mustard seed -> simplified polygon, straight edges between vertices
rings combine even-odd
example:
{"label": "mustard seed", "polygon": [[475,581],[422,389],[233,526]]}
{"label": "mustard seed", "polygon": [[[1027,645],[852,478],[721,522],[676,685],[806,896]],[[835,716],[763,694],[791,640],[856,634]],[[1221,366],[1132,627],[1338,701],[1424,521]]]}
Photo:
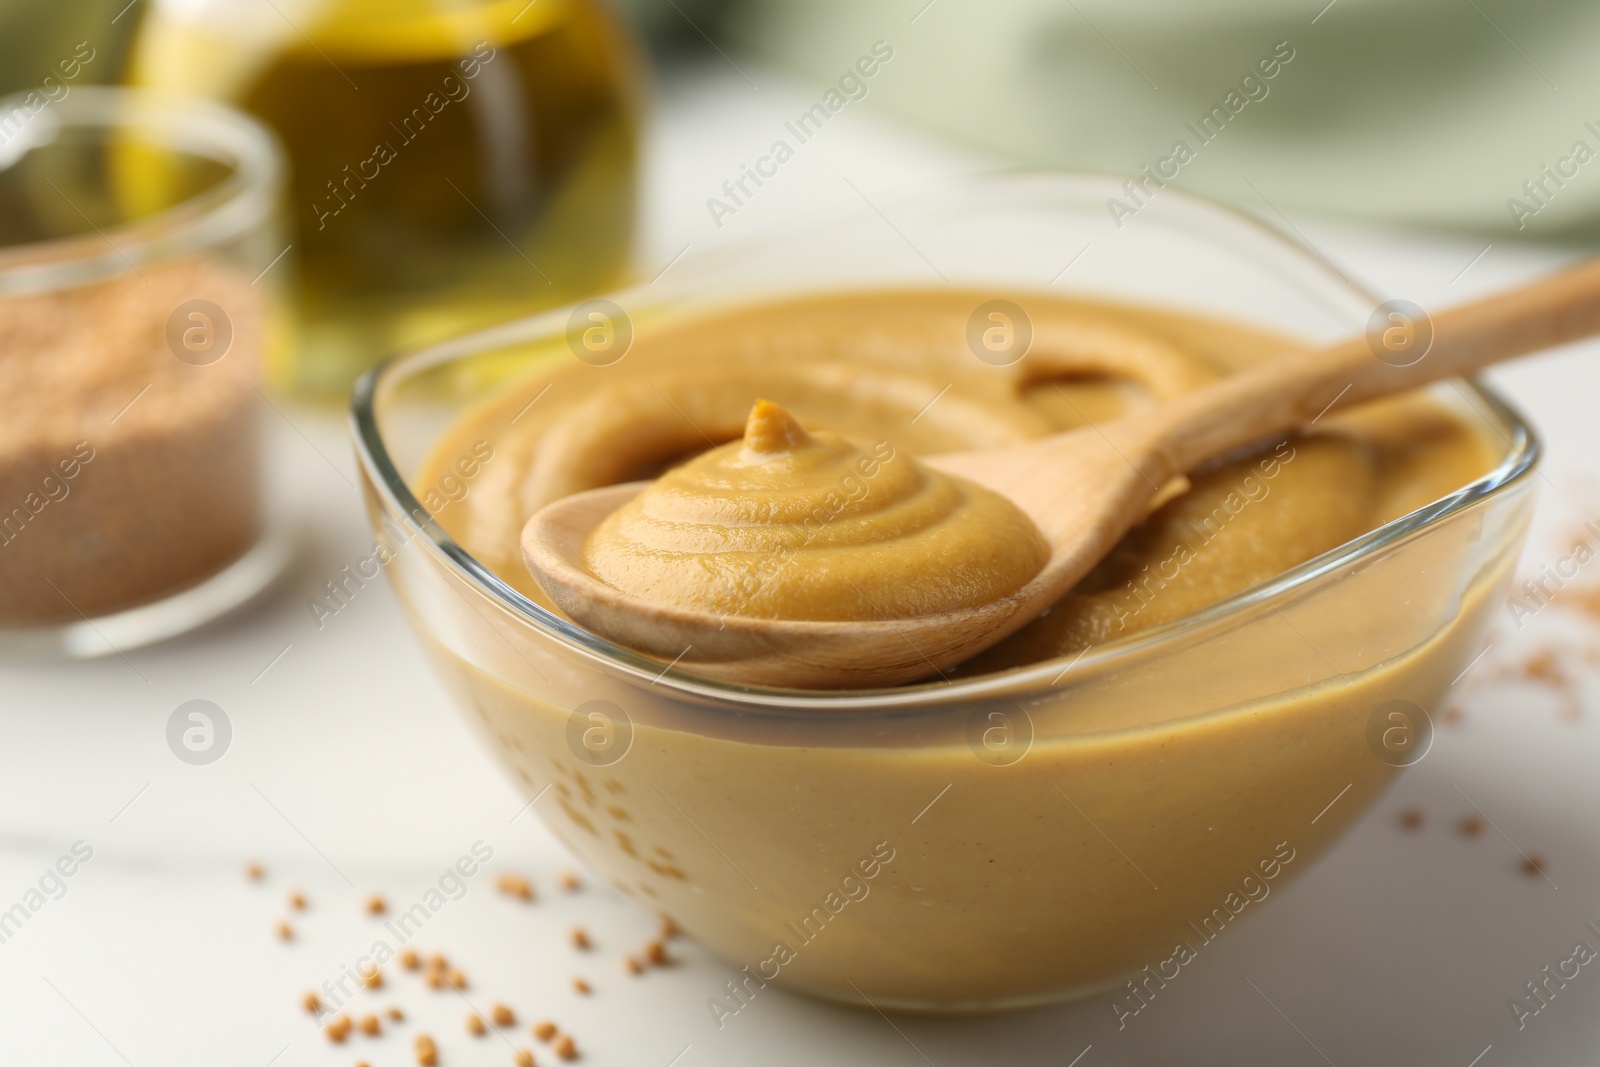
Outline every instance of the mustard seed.
{"label": "mustard seed", "polygon": [[385,913],[387,909],[387,904],[382,896],[375,894],[370,896],[366,903],[366,909],[370,915],[380,915]]}
{"label": "mustard seed", "polygon": [[525,1049],[520,1049],[515,1052],[514,1061],[516,1067],[536,1067],[536,1061],[534,1055],[531,1050]]}
{"label": "mustard seed", "polygon": [[403,1011],[397,1006],[392,1006],[387,1011],[388,1017],[393,1021],[403,1021],[405,1017]]}
{"label": "mustard seed", "polygon": [[452,970],[447,977],[448,984],[459,991],[467,988],[468,984],[466,977],[460,970]]}
{"label": "mustard seed", "polygon": [[294,937],[294,931],[291,925],[286,921],[280,921],[276,927],[277,936],[284,941],[291,941]]}
{"label": "mustard seed", "polygon": [[554,1023],[546,1020],[535,1023],[531,1029],[534,1036],[544,1042],[548,1042],[557,1035],[558,1029]]}
{"label": "mustard seed", "polygon": [[303,995],[301,1003],[304,1008],[307,1012],[315,1015],[321,1013],[321,1003],[320,998],[316,992],[308,991]]}
{"label": "mustard seed", "polygon": [[635,956],[623,956],[623,967],[629,974],[638,975],[643,973],[644,967]]}
{"label": "mustard seed", "polygon": [[574,892],[581,888],[581,881],[579,877],[575,872],[569,871],[563,871],[559,877],[559,883],[563,889],[569,892]]}
{"label": "mustard seed", "polygon": [[378,1036],[381,1032],[381,1025],[378,1016],[370,1014],[363,1017],[359,1024],[359,1028],[364,1035],[371,1036]]}
{"label": "mustard seed", "polygon": [[555,1054],[561,1059],[567,1061],[576,1060],[578,1053],[573,1038],[569,1035],[562,1034],[556,1041],[553,1047]]}
{"label": "mustard seed", "polygon": [[496,889],[504,894],[517,897],[525,901],[531,901],[534,895],[530,881],[522,876],[508,873],[500,875],[496,881]]}
{"label": "mustard seed", "polygon": [[663,942],[658,940],[649,942],[646,946],[646,956],[650,963],[659,966],[666,966],[671,962]]}
{"label": "mustard seed", "polygon": [[501,1027],[507,1027],[515,1025],[516,1019],[514,1012],[510,1007],[502,1003],[495,1003],[491,1009],[491,1018],[495,1025]]}
{"label": "mustard seed", "polygon": [[487,1028],[485,1023],[481,1016],[476,1013],[470,1013],[466,1019],[466,1027],[469,1032],[475,1036],[482,1036],[486,1034]]}
{"label": "mustard seed", "polygon": [[245,876],[252,881],[259,881],[263,880],[265,873],[263,868],[259,863],[253,862],[248,862],[244,869]]}
{"label": "mustard seed", "polygon": [[586,980],[581,977],[573,978],[573,986],[576,992],[583,995],[589,995],[592,990],[590,985]]}
{"label": "mustard seed", "polygon": [[570,938],[572,943],[578,950],[588,950],[592,944],[588,935],[585,929],[581,927],[576,927],[571,931]]}
{"label": "mustard seed", "polygon": [[414,1044],[417,1062],[422,1067],[436,1067],[438,1060],[437,1048],[432,1038],[423,1033],[416,1038]]}
{"label": "mustard seed", "polygon": [[402,951],[397,957],[398,961],[404,969],[415,971],[419,969],[420,963],[420,959],[418,955],[415,951],[407,949]]}
{"label": "mustard seed", "polygon": [[307,903],[305,896],[300,891],[295,891],[290,893],[288,900],[290,907],[295,910],[305,910]]}

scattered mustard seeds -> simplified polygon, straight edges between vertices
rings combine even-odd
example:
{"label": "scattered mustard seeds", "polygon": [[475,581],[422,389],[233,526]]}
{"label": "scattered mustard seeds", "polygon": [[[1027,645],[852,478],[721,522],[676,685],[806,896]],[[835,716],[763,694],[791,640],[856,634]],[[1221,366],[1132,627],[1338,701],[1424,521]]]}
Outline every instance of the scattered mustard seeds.
{"label": "scattered mustard seeds", "polygon": [[536,1067],[536,1061],[533,1052],[525,1048],[516,1050],[514,1057],[514,1062],[517,1067]]}
{"label": "scattered mustard seeds", "polygon": [[561,1059],[567,1061],[574,1060],[579,1056],[573,1038],[569,1035],[563,1034],[556,1039],[553,1049],[556,1055]]}
{"label": "scattered mustard seeds", "polygon": [[425,973],[425,981],[428,986],[433,989],[441,989],[444,984],[444,976],[442,972],[435,970],[431,970]]}
{"label": "scattered mustard seeds", "polygon": [[397,957],[398,961],[404,969],[416,971],[420,966],[420,959],[417,953],[409,949],[401,951]]}
{"label": "scattered mustard seeds", "polygon": [[466,1027],[469,1033],[475,1036],[484,1036],[487,1032],[487,1027],[484,1021],[480,1015],[474,1012],[469,1014],[466,1018]]}
{"label": "scattered mustard seeds", "polygon": [[1577,660],[1589,660],[1589,656],[1569,648],[1546,648],[1531,655],[1519,665],[1512,667],[1508,676],[1551,689],[1560,699],[1562,717],[1571,721],[1582,716],[1582,685],[1574,670]]}
{"label": "scattered mustard seeds", "polygon": [[341,1014],[329,1021],[325,1027],[325,1032],[332,1043],[343,1044],[352,1029],[352,1020],[346,1015]]}
{"label": "scattered mustard seeds", "polygon": [[259,863],[253,862],[248,862],[244,869],[245,876],[252,881],[259,881],[263,880],[265,873],[263,868]]}
{"label": "scattered mustard seeds", "polygon": [[501,1027],[515,1026],[516,1021],[516,1015],[510,1007],[502,1003],[495,1003],[491,1009],[491,1018],[495,1025]]}
{"label": "scattered mustard seeds", "polygon": [[467,978],[461,970],[453,970],[449,972],[446,980],[450,986],[458,990],[463,990],[467,988],[468,984]]}
{"label": "scattered mustard seeds", "polygon": [[280,921],[276,927],[277,936],[284,941],[291,941],[294,937],[294,931],[292,926],[286,921]]}
{"label": "scattered mustard seeds", "polygon": [[404,1020],[405,1016],[403,1011],[397,1006],[392,1006],[386,1010],[388,1017],[393,1021],[399,1022]]}
{"label": "scattered mustard seeds", "polygon": [[553,1022],[546,1020],[535,1023],[530,1030],[536,1038],[544,1042],[548,1042],[557,1035],[558,1029]]}
{"label": "scattered mustard seeds", "polygon": [[417,1063],[422,1067],[436,1067],[438,1060],[437,1048],[433,1040],[429,1035],[421,1034],[415,1040],[414,1045]]}
{"label": "scattered mustard seeds", "polygon": [[570,939],[574,947],[580,950],[588,950],[592,945],[591,941],[585,929],[581,927],[574,927],[570,934]]}
{"label": "scattered mustard seeds", "polygon": [[579,877],[575,872],[569,870],[562,872],[559,876],[559,883],[562,888],[569,892],[574,892],[581,888],[581,881]]}
{"label": "scattered mustard seeds", "polygon": [[366,905],[366,909],[369,914],[376,915],[380,915],[385,913],[387,909],[387,905],[384,899],[381,895],[374,894],[368,898]]}
{"label": "scattered mustard seeds", "polygon": [[301,1001],[302,1005],[307,1012],[316,1015],[321,1014],[321,1003],[320,998],[316,992],[312,991],[308,991],[303,996]]}
{"label": "scattered mustard seeds", "polygon": [[592,991],[590,984],[583,977],[575,977],[573,981],[574,990],[580,994],[587,995]]}
{"label": "scattered mustard seeds", "polygon": [[307,906],[307,900],[303,893],[298,891],[294,891],[289,894],[288,901],[290,907],[295,910],[305,910]]}
{"label": "scattered mustard seeds", "polygon": [[622,965],[626,972],[633,975],[639,975],[643,973],[644,967],[636,957],[629,955],[623,957]]}
{"label": "scattered mustard seeds", "polygon": [[362,1033],[368,1036],[378,1036],[381,1032],[381,1024],[378,1015],[369,1014],[365,1016],[360,1020],[359,1027]]}
{"label": "scattered mustard seeds", "polygon": [[431,970],[440,971],[445,971],[448,967],[448,959],[441,953],[434,953],[428,958],[426,966]]}
{"label": "scattered mustard seeds", "polygon": [[382,988],[384,983],[380,970],[375,966],[370,966],[363,970],[360,976],[363,985],[370,990],[376,990]]}

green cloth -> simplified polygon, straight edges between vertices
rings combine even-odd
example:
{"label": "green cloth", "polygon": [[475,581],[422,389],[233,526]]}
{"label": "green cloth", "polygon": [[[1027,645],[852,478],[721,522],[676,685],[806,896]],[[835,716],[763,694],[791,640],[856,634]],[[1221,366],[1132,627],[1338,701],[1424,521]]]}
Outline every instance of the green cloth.
{"label": "green cloth", "polygon": [[[1600,4],[1579,0],[1523,4],[1508,0],[1338,0],[1324,10],[1325,0],[939,0],[746,0],[723,11],[719,31],[771,61],[828,83],[880,38],[895,48],[895,58],[872,83],[869,105],[898,113],[934,130],[1027,163],[1131,174],[1172,154],[1176,142],[1185,140],[1195,157],[1181,167],[1173,186],[1237,203],[1269,217],[1312,211],[1540,239],[1600,236],[1600,87]],[[1293,52],[1259,99],[1248,101],[1213,140],[1202,144],[1189,127],[1221,104],[1274,48]]]}

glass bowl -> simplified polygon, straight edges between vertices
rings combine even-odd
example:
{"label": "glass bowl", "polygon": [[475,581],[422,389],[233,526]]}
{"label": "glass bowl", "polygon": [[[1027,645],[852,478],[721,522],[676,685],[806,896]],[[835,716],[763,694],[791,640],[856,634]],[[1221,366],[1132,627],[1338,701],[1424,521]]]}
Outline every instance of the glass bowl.
{"label": "glass bowl", "polygon": [[[619,888],[742,970],[731,987],[710,991],[719,1022],[770,985],[886,1009],[983,1012],[1169,979],[1233,922],[1314,863],[1429,745],[1432,714],[1475,654],[1513,568],[1531,511],[1536,441],[1522,419],[1482,386],[1450,381],[1434,388],[1439,401],[1488,424],[1505,449],[1494,471],[1448,496],[1213,607],[1067,659],[951,682],[847,693],[722,685],[607,643],[528,600],[453,542],[420,501],[440,498],[410,480],[445,427],[546,359],[573,359],[569,334],[597,305],[582,305],[473,335],[381,367],[358,385],[352,419],[368,505],[406,614],[460,707],[558,836]],[[658,323],[780,295],[954,282],[1001,293],[1056,292],[1211,313],[1322,343],[1362,329],[1377,302],[1304,248],[1233,212],[1167,189],[1118,227],[1104,206],[1122,187],[1108,177],[1022,172],[956,181],[742,242],[609,300],[639,340]]]}
{"label": "glass bowl", "polygon": [[0,386],[14,392],[0,431],[0,651],[94,656],[159,640],[200,625],[252,597],[280,571],[289,554],[286,527],[272,522],[264,505],[258,385],[263,352],[276,338],[276,288],[293,267],[277,224],[283,165],[276,144],[260,124],[229,108],[182,97],[82,85],[53,98],[26,92],[0,100]]}

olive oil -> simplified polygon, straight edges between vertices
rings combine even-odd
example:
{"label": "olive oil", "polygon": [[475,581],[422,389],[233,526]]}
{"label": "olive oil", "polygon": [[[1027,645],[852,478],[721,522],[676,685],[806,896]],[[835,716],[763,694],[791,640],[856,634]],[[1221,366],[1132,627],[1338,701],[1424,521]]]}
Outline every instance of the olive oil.
{"label": "olive oil", "polygon": [[209,4],[156,3],[136,41],[131,81],[227,98],[265,121],[283,141],[290,159],[289,201],[299,329],[295,351],[280,355],[273,375],[279,386],[341,394],[361,371],[380,359],[582,296],[616,282],[625,265],[634,225],[638,125],[636,56],[617,24],[592,0],[516,0],[510,3],[430,0],[333,0],[261,5],[219,0]]}

